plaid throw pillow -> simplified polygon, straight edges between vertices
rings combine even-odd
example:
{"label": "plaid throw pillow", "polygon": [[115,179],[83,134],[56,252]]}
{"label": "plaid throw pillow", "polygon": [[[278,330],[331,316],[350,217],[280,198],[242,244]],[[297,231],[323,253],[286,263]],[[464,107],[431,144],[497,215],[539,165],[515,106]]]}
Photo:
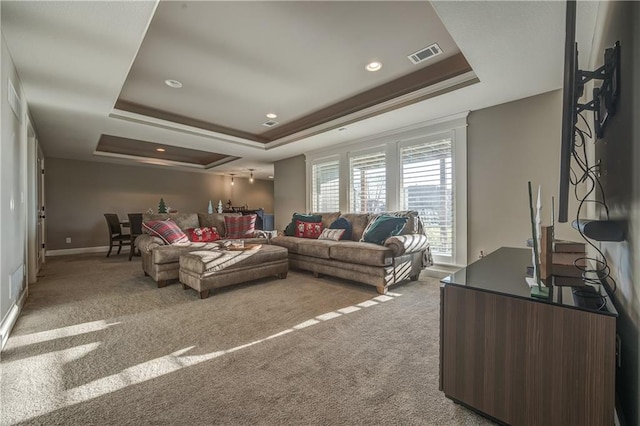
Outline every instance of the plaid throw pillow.
{"label": "plaid throw pillow", "polygon": [[180,229],[176,223],[169,219],[165,220],[148,221],[143,223],[143,229],[145,229],[152,235],[158,236],[160,238],[167,244],[180,243],[189,241],[189,239],[185,233]]}
{"label": "plaid throw pillow", "polygon": [[298,237],[316,239],[320,236],[323,230],[322,222],[316,222],[318,223],[310,222],[305,222],[298,220],[297,222],[296,220],[295,236]]}
{"label": "plaid throw pillow", "polygon": [[190,228],[186,229],[189,240],[193,242],[212,242],[216,241],[220,239],[220,235],[215,227],[202,227],[198,228]]}
{"label": "plaid throw pillow", "polygon": [[234,217],[225,216],[226,238],[230,239],[249,238],[253,238],[255,235],[255,224],[257,216],[256,214]]}

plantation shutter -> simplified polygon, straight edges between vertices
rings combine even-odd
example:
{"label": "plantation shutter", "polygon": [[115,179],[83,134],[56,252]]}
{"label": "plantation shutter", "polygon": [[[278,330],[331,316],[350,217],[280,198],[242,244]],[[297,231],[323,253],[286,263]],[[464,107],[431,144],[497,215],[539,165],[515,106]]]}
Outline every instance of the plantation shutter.
{"label": "plantation shutter", "polygon": [[417,210],[421,218],[430,243],[432,252],[439,255],[452,256],[454,239],[453,230],[454,210],[452,144],[451,138],[437,141],[423,143],[404,147],[400,149],[401,165],[401,186],[400,202],[403,210]]}
{"label": "plantation shutter", "polygon": [[312,167],[312,208],[314,212],[339,212],[339,160],[335,160],[313,164]]}
{"label": "plantation shutter", "polygon": [[386,211],[386,162],[384,150],[379,152],[351,156],[349,160],[350,180],[350,211],[355,213],[378,212]]}

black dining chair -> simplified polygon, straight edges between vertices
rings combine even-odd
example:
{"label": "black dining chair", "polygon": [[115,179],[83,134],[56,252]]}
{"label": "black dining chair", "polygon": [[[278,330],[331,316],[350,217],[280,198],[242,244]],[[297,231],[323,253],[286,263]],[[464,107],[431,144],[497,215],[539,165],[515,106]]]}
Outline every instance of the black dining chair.
{"label": "black dining chair", "polygon": [[117,254],[120,254],[123,242],[128,242],[132,239],[130,234],[123,234],[122,231],[120,221],[118,215],[113,213],[105,213],[104,215],[108,225],[109,235],[109,249],[106,257],[110,256],[113,246],[115,242],[119,243],[118,248]]}
{"label": "black dining chair", "polygon": [[135,246],[134,244],[135,240],[138,236],[142,234],[142,213],[132,213],[128,214],[130,230],[130,249],[129,260],[131,260],[133,256],[135,250]]}

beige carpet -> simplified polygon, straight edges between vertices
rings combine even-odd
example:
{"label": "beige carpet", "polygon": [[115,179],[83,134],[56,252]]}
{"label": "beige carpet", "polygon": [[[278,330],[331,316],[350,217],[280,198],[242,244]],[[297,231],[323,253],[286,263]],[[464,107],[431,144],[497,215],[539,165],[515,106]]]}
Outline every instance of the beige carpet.
{"label": "beige carpet", "polygon": [[28,300],[8,342],[0,363],[0,424],[93,425],[242,425],[246,424],[267,425],[475,425],[491,423],[445,398],[438,389],[439,325],[439,282],[429,278],[395,287],[389,297],[378,297],[373,287],[328,278],[316,279],[310,273],[291,271],[287,280],[266,279],[213,292],[209,299],[199,300],[195,291],[185,290],[177,283],[158,290],[151,279],[143,277],[139,258],[129,262],[125,256],[82,255],[48,258],[41,279],[31,287]]}

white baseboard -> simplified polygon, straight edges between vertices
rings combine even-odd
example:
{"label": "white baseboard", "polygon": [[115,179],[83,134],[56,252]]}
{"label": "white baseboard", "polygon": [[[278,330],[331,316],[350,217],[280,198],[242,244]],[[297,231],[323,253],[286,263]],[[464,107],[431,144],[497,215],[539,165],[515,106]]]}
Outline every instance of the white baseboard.
{"label": "white baseboard", "polygon": [[0,324],[0,354],[2,350],[3,350],[13,326],[14,326],[21,311],[28,294],[28,286],[26,286],[20,297],[16,303],[12,307]]}
{"label": "white baseboard", "polygon": [[[68,249],[48,250],[47,249],[46,256],[52,256],[71,255],[75,254],[98,253],[104,253],[108,252],[108,246],[100,246],[98,247],[89,247]],[[121,254],[129,252],[129,246],[122,246]],[[118,248],[114,246],[112,253],[116,253]]]}

